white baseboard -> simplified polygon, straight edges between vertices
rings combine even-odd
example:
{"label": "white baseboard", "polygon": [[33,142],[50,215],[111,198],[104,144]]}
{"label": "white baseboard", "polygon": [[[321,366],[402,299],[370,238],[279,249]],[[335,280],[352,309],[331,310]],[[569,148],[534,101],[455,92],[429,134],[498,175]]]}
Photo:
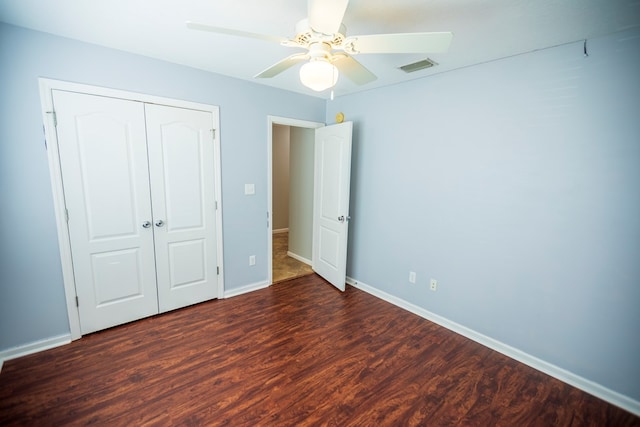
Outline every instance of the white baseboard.
{"label": "white baseboard", "polygon": [[0,370],[1,370],[3,362],[9,360],[21,357],[67,344],[71,342],[71,334],[64,334],[62,335],[56,336],[15,347],[0,351]]}
{"label": "white baseboard", "polygon": [[609,389],[599,384],[542,360],[522,351],[445,318],[390,294],[347,276],[346,283],[390,303],[424,318],[474,341],[555,378],[634,414],[640,416],[640,402],[622,394]]}
{"label": "white baseboard", "polygon": [[288,256],[306,264],[311,266],[312,265],[312,261],[296,254],[292,252],[288,251],[287,254]]}
{"label": "white baseboard", "polygon": [[224,298],[229,298],[237,296],[269,287],[270,285],[268,281],[258,282],[244,286],[242,287],[224,291]]}
{"label": "white baseboard", "polygon": [[281,229],[274,229],[272,232],[272,234],[276,234],[287,233],[289,230],[289,228],[285,228]]}

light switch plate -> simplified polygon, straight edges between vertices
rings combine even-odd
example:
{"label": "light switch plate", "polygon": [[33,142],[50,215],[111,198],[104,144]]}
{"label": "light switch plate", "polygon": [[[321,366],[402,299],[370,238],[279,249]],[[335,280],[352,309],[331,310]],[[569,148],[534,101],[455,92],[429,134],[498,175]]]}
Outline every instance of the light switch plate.
{"label": "light switch plate", "polygon": [[245,184],[245,195],[254,195],[255,193],[255,184]]}

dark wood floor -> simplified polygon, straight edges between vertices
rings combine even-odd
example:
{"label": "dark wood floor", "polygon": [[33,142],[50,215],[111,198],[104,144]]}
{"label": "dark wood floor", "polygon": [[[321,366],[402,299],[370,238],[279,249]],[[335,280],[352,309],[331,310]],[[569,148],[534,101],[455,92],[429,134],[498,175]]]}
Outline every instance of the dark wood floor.
{"label": "dark wood floor", "polygon": [[343,295],[315,275],[276,284],[270,288],[226,300],[212,301],[90,335],[65,346],[6,362],[0,377],[0,425],[59,426],[67,425],[278,426],[326,425],[331,426],[640,426],[639,418],[419,317],[351,287]]}

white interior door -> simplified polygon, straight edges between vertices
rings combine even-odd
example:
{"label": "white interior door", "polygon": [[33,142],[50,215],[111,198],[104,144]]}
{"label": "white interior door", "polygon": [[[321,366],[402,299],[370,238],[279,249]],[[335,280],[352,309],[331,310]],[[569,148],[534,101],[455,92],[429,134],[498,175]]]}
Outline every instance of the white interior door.
{"label": "white interior door", "polygon": [[159,309],[163,312],[211,299],[217,296],[216,250],[215,193],[213,117],[211,112],[193,110],[159,105],[146,104],[146,110],[151,192],[154,221]]}
{"label": "white interior door", "polygon": [[315,156],[314,197],[312,269],[342,291],[345,289],[349,210],[350,176],[352,134],[352,121],[316,129]]}
{"label": "white interior door", "polygon": [[143,103],[133,101],[54,90],[53,101],[56,110],[58,143],[66,208],[68,212],[68,227],[77,295],[79,302],[80,330],[84,334],[152,315],[158,312],[152,222]]}

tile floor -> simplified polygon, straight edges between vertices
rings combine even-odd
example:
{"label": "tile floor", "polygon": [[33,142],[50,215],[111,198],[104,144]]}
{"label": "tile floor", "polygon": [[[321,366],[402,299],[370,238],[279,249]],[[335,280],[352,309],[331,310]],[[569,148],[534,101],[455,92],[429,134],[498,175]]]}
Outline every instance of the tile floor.
{"label": "tile floor", "polygon": [[273,268],[272,281],[275,283],[285,280],[302,276],[313,273],[312,267],[287,255],[288,247],[288,233],[278,233],[273,235]]}

